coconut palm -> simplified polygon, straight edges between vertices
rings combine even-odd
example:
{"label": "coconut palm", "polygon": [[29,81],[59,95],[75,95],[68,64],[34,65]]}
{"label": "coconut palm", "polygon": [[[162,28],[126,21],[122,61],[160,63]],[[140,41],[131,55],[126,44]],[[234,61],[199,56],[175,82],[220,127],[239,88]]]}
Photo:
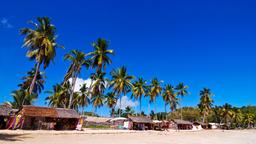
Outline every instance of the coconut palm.
{"label": "coconut palm", "polygon": [[27,91],[21,90],[15,90],[17,91],[13,91],[11,94],[11,97],[12,95],[14,101],[12,102],[7,102],[5,103],[9,105],[13,108],[17,109],[21,109],[23,105],[31,105],[33,102],[37,97],[37,95],[35,94],[31,94],[31,95],[26,92]]}
{"label": "coconut palm", "polygon": [[69,100],[69,104],[68,108],[71,108],[73,97],[73,93],[74,95],[76,81],[81,71],[81,69],[84,65],[87,69],[90,65],[90,63],[89,61],[85,59],[86,54],[82,52],[77,50],[72,50],[70,53],[65,55],[64,58],[66,60],[68,60],[72,62],[65,76],[65,77],[64,81],[67,82],[70,78],[72,82],[72,88]]}
{"label": "coconut palm", "polygon": [[97,72],[92,74],[91,79],[92,79],[92,83],[90,84],[92,84],[90,89],[92,97],[99,95],[103,95],[107,85],[107,81],[108,81],[105,77],[106,73],[105,72],[97,71]]}
{"label": "coconut palm", "polygon": [[38,23],[35,23],[31,21],[29,22],[34,26],[34,30],[33,28],[22,28],[20,31],[21,35],[25,35],[23,47],[27,47],[28,49],[27,55],[31,60],[35,60],[36,64],[36,68],[35,73],[30,86],[29,93],[32,94],[34,87],[37,75],[39,71],[41,64],[43,64],[44,69],[47,68],[50,63],[54,58],[56,54],[56,48],[61,46],[56,43],[56,29],[54,25],[52,25],[50,19],[47,17],[38,17],[37,19]]}
{"label": "coconut palm", "polygon": [[169,103],[170,105],[170,106],[172,110],[176,109],[176,105],[177,101],[176,94],[174,90],[174,87],[172,85],[168,84],[167,84],[163,90],[162,96],[165,103],[165,113],[167,113],[166,108]]}
{"label": "coconut palm", "polygon": [[142,112],[141,105],[142,107],[142,96],[145,96],[147,92],[148,88],[148,86],[146,84],[146,80],[145,80],[142,78],[138,78],[133,84],[132,93],[132,97],[134,97],[137,101],[139,98],[140,108],[140,112]]}
{"label": "coconut palm", "polygon": [[[179,83],[176,87],[175,90],[177,91],[177,95],[180,96],[180,101],[179,99],[180,102],[181,103],[181,99],[182,100],[184,96],[188,95],[188,90],[187,92],[188,86],[184,85],[183,83]],[[181,108],[181,120],[182,118],[182,106]],[[182,105],[180,103],[180,106]]]}
{"label": "coconut palm", "polygon": [[[122,98],[121,94],[125,95],[130,91],[133,86],[131,82],[131,81],[133,78],[134,77],[129,75],[128,76],[127,71],[125,67],[122,67],[112,71],[111,73],[112,79],[110,83],[110,87],[112,88],[116,95],[117,94],[119,96],[119,100],[120,108],[119,106],[120,110],[122,107],[121,106],[121,102]],[[121,115],[121,110],[119,113],[119,118]]]}
{"label": "coconut palm", "polygon": [[97,108],[99,108],[103,106],[105,101],[105,96],[103,95],[96,95],[94,96],[93,96],[91,100],[92,102],[92,104],[95,109],[94,110],[94,114],[97,110]]}
{"label": "coconut palm", "polygon": [[228,123],[231,118],[233,114],[232,107],[231,105],[226,103],[226,104],[223,105],[220,110],[221,122],[226,122],[224,123],[228,125]]}
{"label": "coconut palm", "polygon": [[247,128],[252,128],[252,127],[254,123],[254,118],[255,116],[251,113],[247,113],[244,118],[244,122],[247,126]]}
{"label": "coconut palm", "polygon": [[210,89],[206,88],[204,88],[204,89],[200,91],[200,104],[199,102],[198,106],[200,110],[203,115],[203,122],[205,122],[205,119],[206,117],[209,113],[210,112],[213,101],[211,98],[212,95],[213,97],[213,95]]}
{"label": "coconut palm", "polygon": [[97,67],[97,71],[101,71],[103,67],[105,70],[106,66],[107,65],[112,63],[112,62],[109,56],[110,55],[114,53],[114,51],[110,49],[108,49],[109,43],[109,42],[104,39],[100,38],[99,37],[95,43],[94,41],[92,45],[94,49],[94,51],[89,53],[88,55],[92,57],[90,59],[92,62],[92,67],[95,68]]}
{"label": "coconut palm", "polygon": [[233,115],[234,122],[237,128],[238,126],[239,128],[243,125],[240,124],[243,122],[244,118],[244,116],[242,112],[240,111],[242,110],[237,109],[239,110],[237,110],[233,113],[234,117]]}
{"label": "coconut palm", "polygon": [[79,103],[82,107],[82,114],[84,114],[84,107],[89,105],[90,103],[90,97],[89,99],[90,92],[86,85],[87,84],[83,84],[81,88],[80,87],[80,92]]}
{"label": "coconut palm", "polygon": [[[157,78],[153,78],[151,82],[148,95],[150,98],[150,103],[154,103],[156,101],[156,97],[161,94],[162,89],[161,84],[161,83]],[[153,112],[156,112],[156,104],[154,104],[155,106],[155,111]]]}
{"label": "coconut palm", "polygon": [[106,94],[106,104],[107,104],[110,109],[111,107],[111,116],[114,117],[116,102],[117,104],[117,99],[114,92],[110,92]]}

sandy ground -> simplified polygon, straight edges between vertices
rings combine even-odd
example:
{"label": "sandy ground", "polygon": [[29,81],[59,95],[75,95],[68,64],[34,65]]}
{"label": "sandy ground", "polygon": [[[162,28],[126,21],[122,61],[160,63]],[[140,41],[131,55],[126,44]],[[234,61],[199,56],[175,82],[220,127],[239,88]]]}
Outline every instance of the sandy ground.
{"label": "sandy ground", "polygon": [[139,132],[129,131],[107,130],[85,130],[84,132],[68,131],[19,131],[0,130],[0,144],[10,143],[25,144],[88,144],[97,144],[101,143],[106,144],[256,144],[256,130],[227,131],[217,130],[206,130],[194,132],[174,132],[176,131],[162,132],[149,131]]}

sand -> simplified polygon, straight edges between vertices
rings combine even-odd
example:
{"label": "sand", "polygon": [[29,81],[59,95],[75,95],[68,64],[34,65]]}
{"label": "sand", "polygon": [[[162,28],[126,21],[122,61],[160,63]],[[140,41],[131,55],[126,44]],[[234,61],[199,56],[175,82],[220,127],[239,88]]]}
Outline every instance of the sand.
{"label": "sand", "polygon": [[20,130],[16,131],[4,130],[0,130],[0,144],[10,143],[19,144],[100,144],[98,143],[107,144],[256,144],[256,130],[232,130],[228,131],[216,130],[205,130],[193,132],[179,132],[171,131],[167,132],[145,131],[141,132],[131,131],[107,130],[85,130],[84,132],[70,131],[24,131]]}

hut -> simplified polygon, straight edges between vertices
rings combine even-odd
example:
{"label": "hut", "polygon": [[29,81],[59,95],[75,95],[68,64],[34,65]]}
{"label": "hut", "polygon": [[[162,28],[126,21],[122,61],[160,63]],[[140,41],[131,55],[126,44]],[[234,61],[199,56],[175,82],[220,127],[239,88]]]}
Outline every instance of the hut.
{"label": "hut", "polygon": [[17,114],[21,116],[23,120],[22,124],[21,129],[30,129],[37,130],[41,129],[52,130],[75,130],[75,129],[80,117],[78,113],[74,110],[73,109],[55,108],[42,107],[34,106],[23,106],[23,107],[19,113]]}
{"label": "hut", "polygon": [[153,120],[154,131],[155,130],[162,130],[164,126],[164,122],[159,120]]}
{"label": "hut", "polygon": [[127,120],[127,118],[121,117],[116,117],[118,118],[113,118],[109,120],[110,123],[112,128],[124,129],[122,128],[124,128],[124,124]]}
{"label": "hut", "polygon": [[[210,127],[210,124],[196,121],[197,122],[193,122],[193,125],[197,127],[200,127],[203,129],[210,129],[211,125]],[[199,129],[200,129],[201,128],[199,128]]]}
{"label": "hut", "polygon": [[110,126],[110,122],[111,118],[100,117],[88,116],[83,116],[84,124],[84,126],[89,127],[95,127],[99,126],[108,127]]}
{"label": "hut", "polygon": [[192,130],[193,128],[193,123],[192,123],[188,121],[177,119],[173,119],[172,121],[174,124],[176,129],[179,130]]}
{"label": "hut", "polygon": [[7,122],[10,116],[13,111],[14,110],[10,107],[3,105],[1,105],[0,108],[0,129],[5,129],[7,125]]}
{"label": "hut", "polygon": [[141,116],[128,116],[128,120],[130,124],[129,129],[136,130],[152,130],[153,128],[153,122],[149,117]]}

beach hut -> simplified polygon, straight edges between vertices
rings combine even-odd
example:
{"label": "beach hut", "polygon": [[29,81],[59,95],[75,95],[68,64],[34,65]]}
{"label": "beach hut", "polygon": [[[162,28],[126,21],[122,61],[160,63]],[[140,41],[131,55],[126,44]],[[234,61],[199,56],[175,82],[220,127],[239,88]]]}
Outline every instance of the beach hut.
{"label": "beach hut", "polygon": [[122,128],[124,128],[124,124],[127,120],[127,118],[121,117],[116,117],[118,118],[113,118],[109,120],[110,123],[112,128],[124,129]]}
{"label": "beach hut", "polygon": [[172,122],[174,123],[175,127],[175,129],[180,130],[192,130],[193,128],[193,123],[191,123],[191,122],[179,119],[173,119]]}
{"label": "beach hut", "polygon": [[193,122],[193,125],[199,128],[200,130],[200,126],[202,129],[210,129],[211,125],[210,127],[210,124],[196,121],[197,122]]}
{"label": "beach hut", "polygon": [[143,116],[128,116],[128,120],[130,124],[129,129],[134,130],[152,130],[153,128],[153,122],[149,117]]}
{"label": "beach hut", "polygon": [[154,131],[155,130],[162,130],[163,126],[164,126],[164,122],[159,120],[153,120]]}
{"label": "beach hut", "polygon": [[83,116],[84,122],[84,126],[89,127],[105,126],[110,126],[111,123],[110,122],[111,118],[103,117],[87,116]]}
{"label": "beach hut", "polygon": [[0,108],[0,129],[5,129],[7,125],[8,120],[10,116],[13,111],[12,108],[4,105],[1,105]]}
{"label": "beach hut", "polygon": [[21,127],[21,129],[30,129],[37,130],[41,129],[52,130],[73,130],[75,129],[80,117],[78,113],[74,110],[73,109],[55,108],[44,107],[34,106],[23,106],[23,107],[20,112],[19,110],[18,116],[19,114],[23,120]]}

